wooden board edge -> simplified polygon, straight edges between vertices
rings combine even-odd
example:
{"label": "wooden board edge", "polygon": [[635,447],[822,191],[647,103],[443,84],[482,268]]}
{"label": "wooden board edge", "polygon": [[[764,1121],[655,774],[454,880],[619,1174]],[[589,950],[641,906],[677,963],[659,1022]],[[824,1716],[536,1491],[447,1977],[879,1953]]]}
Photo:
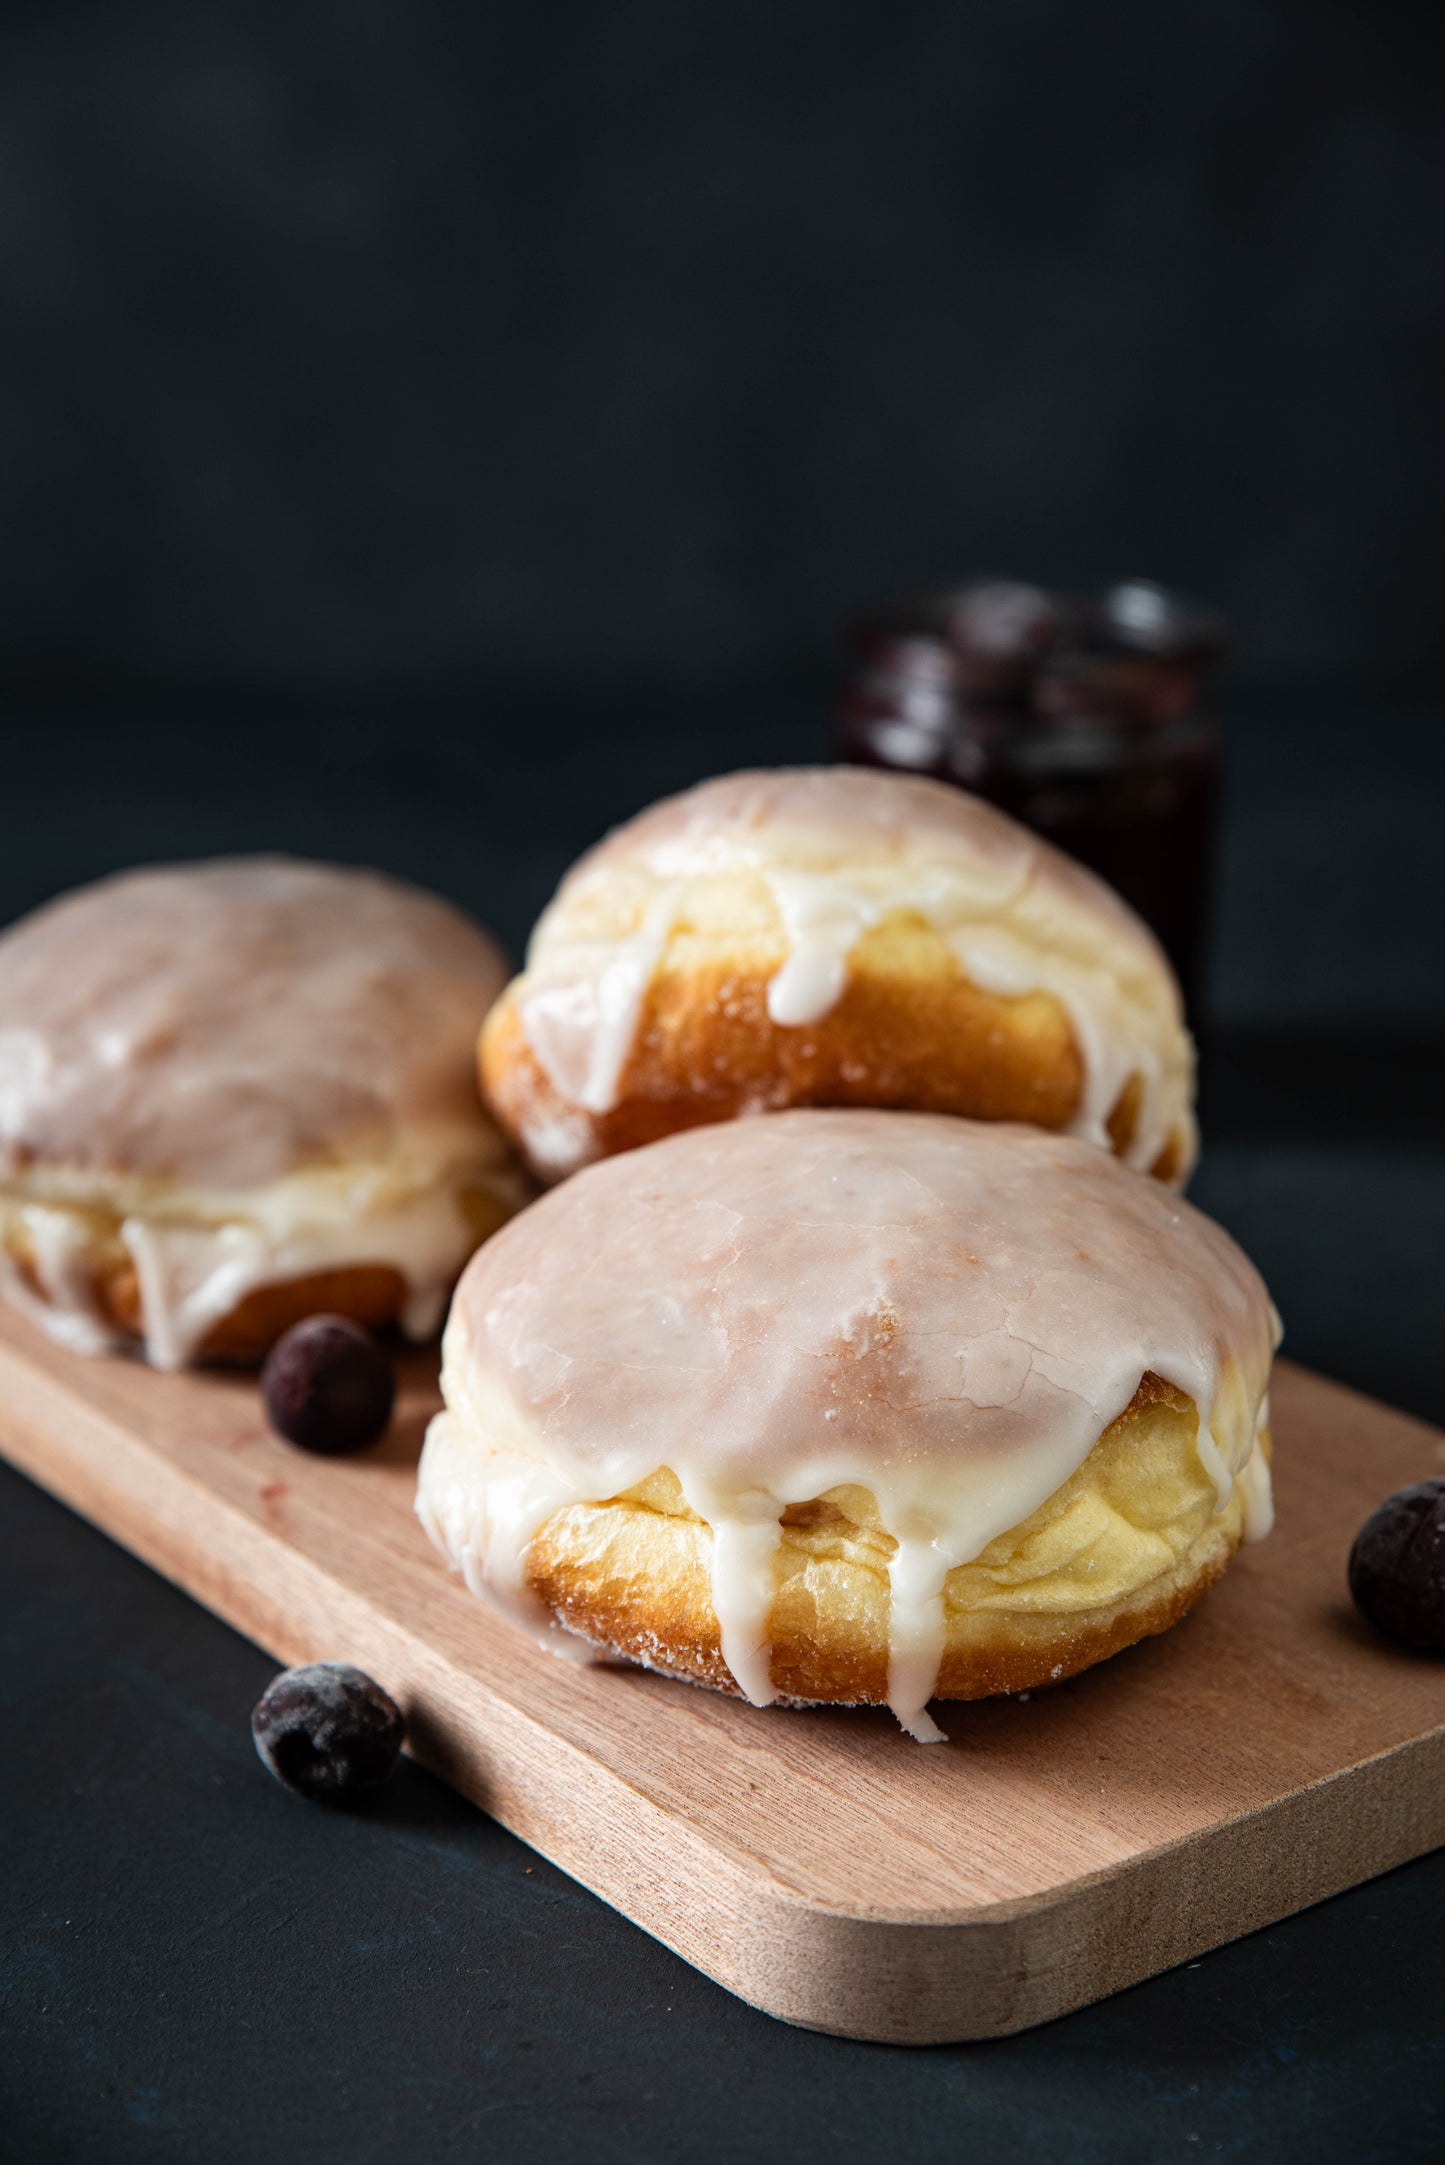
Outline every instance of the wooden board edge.
{"label": "wooden board edge", "polygon": [[[1051,2020],[1328,1897],[1445,1842],[1445,1731],[1438,1731],[1200,1834],[1031,1899],[943,1919],[902,1921],[843,1913],[812,1902],[652,1800],[475,1678],[484,1711],[470,1720],[448,1708],[446,1663],[402,1624],[375,1609],[278,1535],[142,1444],[61,1382],[16,1364],[10,1379],[28,1385],[0,1407],[0,1447],[27,1474],[284,1662],[333,1657],[338,1644],[385,1676],[407,1710],[415,1755],[529,1844],[726,1989],[782,2021],[844,2037],[921,2045],[1005,2035]],[[63,1413],[76,1442],[61,1444],[41,1407]],[[684,1877],[697,1900],[679,1905],[675,1890]],[[670,1859],[666,1871],[648,1865],[647,1850]],[[647,1818],[656,1817],[656,1844],[646,1842]]]}

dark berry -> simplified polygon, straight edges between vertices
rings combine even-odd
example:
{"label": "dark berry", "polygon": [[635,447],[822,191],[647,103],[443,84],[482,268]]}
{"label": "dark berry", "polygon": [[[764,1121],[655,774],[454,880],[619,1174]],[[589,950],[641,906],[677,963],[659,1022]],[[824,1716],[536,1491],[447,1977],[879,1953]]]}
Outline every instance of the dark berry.
{"label": "dark berry", "polygon": [[252,1712],[251,1726],[258,1753],[270,1772],[287,1787],[312,1800],[342,1803],[386,1779],[393,1767],[403,1739],[404,1719],[392,1699],[375,1681],[354,1666],[330,1662],[285,1670],[272,1681]]}
{"label": "dark berry", "polygon": [[1385,1500],[1366,1520],[1353,1543],[1348,1570],[1350,1592],[1359,1611],[1381,1630],[1413,1647],[1428,1651],[1445,1651],[1445,1479],[1433,1478],[1402,1489]]}
{"label": "dark berry", "polygon": [[343,1317],[320,1315],[297,1324],[276,1342],[262,1370],[261,1386],[268,1417],[277,1434],[306,1450],[323,1455],[345,1455],[363,1450],[378,1440],[391,1420],[396,1384],[390,1363],[367,1331]]}

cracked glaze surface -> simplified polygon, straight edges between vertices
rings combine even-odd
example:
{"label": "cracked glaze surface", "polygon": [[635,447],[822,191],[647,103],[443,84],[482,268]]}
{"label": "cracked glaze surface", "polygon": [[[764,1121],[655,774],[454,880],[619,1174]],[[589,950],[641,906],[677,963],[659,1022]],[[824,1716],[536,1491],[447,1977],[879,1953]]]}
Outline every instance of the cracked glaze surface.
{"label": "cracked glaze surface", "polygon": [[713,1599],[729,1669],[756,1704],[770,1699],[766,1629],[780,1512],[850,1483],[868,1488],[898,1549],[891,1565],[890,1705],[916,1736],[932,1731],[924,1709],[939,1671],[947,1574],[1027,1517],[1072,1474],[1151,1370],[1195,1401],[1201,1454],[1223,1506],[1241,1476],[1256,1496],[1268,1473],[1255,1445],[1278,1326],[1259,1274],[1225,1233],[1191,1206],[1083,1142],[1026,1128],[894,1112],[802,1110],[686,1133],[587,1169],[524,1213],[473,1259],[458,1288],[444,1348],[444,1412],[423,1454],[419,1508],[432,1535],[475,1585],[526,1613],[525,1548],[550,1513],[569,1501],[606,1501],[666,1466],[713,1531]]}
{"label": "cracked glaze surface", "polygon": [[978,989],[1008,997],[1048,991],[1067,1013],[1085,1073],[1072,1130],[1108,1148],[1108,1116],[1131,1075],[1143,1085],[1128,1161],[1146,1170],[1174,1133],[1192,1156],[1192,1053],[1172,975],[1152,934],[1106,883],[980,799],[935,781],[839,767],[738,773],[711,781],[652,807],[608,836],[571,871],[534,932],[518,1002],[522,1025],[534,1053],[562,1097],[595,1114],[615,1105],[653,974],[700,886],[731,876],[763,882],[788,950],[767,992],[770,1019],[781,1027],[807,1027],[825,1016],[845,991],[849,953],[869,930],[894,912],[918,913],[948,941],[963,972]]}

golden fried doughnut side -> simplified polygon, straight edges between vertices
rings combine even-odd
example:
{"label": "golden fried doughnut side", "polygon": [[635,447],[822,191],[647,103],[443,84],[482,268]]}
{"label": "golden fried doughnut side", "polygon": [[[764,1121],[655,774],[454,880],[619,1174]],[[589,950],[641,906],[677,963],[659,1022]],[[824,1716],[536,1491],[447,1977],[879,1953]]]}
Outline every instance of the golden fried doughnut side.
{"label": "golden fried doughnut side", "polygon": [[[321,1312],[341,1315],[375,1329],[397,1320],[406,1302],[406,1285],[399,1273],[387,1267],[362,1265],[314,1273],[305,1278],[258,1288],[208,1332],[196,1356],[201,1361],[246,1365],[261,1361],[275,1340],[298,1321]],[[87,1270],[88,1290],[96,1319],[139,1347],[143,1336],[140,1291],[134,1262],[118,1241],[98,1240]],[[31,1300],[51,1304],[27,1247],[11,1234],[3,1243],[4,1252],[16,1267]]]}
{"label": "golden fried doughnut side", "polygon": [[61,1342],[86,1353],[138,1336],[153,1364],[170,1369],[199,1358],[255,1358],[288,1322],[323,1298],[347,1313],[428,1333],[468,1255],[531,1191],[477,1097],[473,1053],[478,1022],[505,982],[507,962],[487,933],[442,899],[379,874],[273,856],[136,869],[62,896],[0,934],[0,1289]]}
{"label": "golden fried doughnut side", "polygon": [[[1240,1487],[1221,1513],[1195,1447],[1197,1415],[1190,1399],[1148,1374],[1131,1403],[1072,1477],[1028,1519],[950,1575],[946,1589],[947,1636],[936,1697],[966,1699],[1035,1688],[1075,1674],[1138,1640],[1169,1629],[1219,1577],[1242,1537],[1244,1509]],[[612,1653],[735,1695],[739,1690],[723,1660],[709,1590],[709,1531],[688,1509],[672,1474],[664,1472],[622,1498],[558,1511],[533,1539],[527,1581],[559,1623]],[[806,1703],[881,1704],[888,1699],[888,1560],[893,1548],[865,1491],[849,1488],[786,1513],[770,1627],[772,1681],[782,1699]]]}
{"label": "golden fried doughnut side", "polygon": [[[370,1328],[383,1328],[398,1321],[407,1306],[408,1288],[403,1274],[387,1264],[360,1263],[339,1265],[256,1287],[206,1333],[194,1356],[198,1361],[237,1365],[258,1364],[278,1338],[295,1323],[322,1312],[341,1315]],[[141,1292],[135,1263],[121,1237],[119,1216],[94,1209],[69,1213],[83,1241],[77,1265],[96,1321],[139,1349],[144,1338]],[[0,1229],[0,1251],[16,1270],[30,1302],[54,1307],[23,1219],[16,1215]],[[477,1185],[464,1191],[463,1203],[478,1245],[502,1225],[517,1206],[514,1197]]]}
{"label": "golden fried doughnut side", "polygon": [[[479,1066],[484,1095],[500,1124],[544,1181],[585,1162],[641,1146],[683,1128],[791,1106],[871,1106],[1021,1122],[1058,1132],[1067,1126],[1081,1102],[1083,1067],[1068,1016],[1053,993],[1002,996],[974,986],[939,933],[914,913],[898,912],[870,931],[851,953],[846,988],[831,1011],[806,1028],[779,1026],[768,1014],[768,987],[786,957],[782,943],[756,931],[736,945],[684,930],[671,939],[651,983],[614,1107],[590,1113],[560,1096],[524,1034],[517,979],[493,1008],[480,1037]],[[1108,1128],[1116,1152],[1124,1154],[1134,1133],[1141,1090],[1132,1077],[1117,1100]],[[1171,1135],[1151,1171],[1174,1179],[1187,1167],[1192,1139],[1182,1131]]]}
{"label": "golden fried doughnut side", "polygon": [[615,831],[570,870],[533,932],[525,972],[506,989],[481,1038],[483,1091],[541,1179],[558,1180],[596,1158],[739,1112],[818,1104],[920,1109],[1070,1130],[1125,1157],[1132,1167],[1179,1180],[1193,1161],[1192,1052],[1173,977],[1154,938],[1106,885],[980,800],[941,784],[836,767],[726,775],[654,806]]}

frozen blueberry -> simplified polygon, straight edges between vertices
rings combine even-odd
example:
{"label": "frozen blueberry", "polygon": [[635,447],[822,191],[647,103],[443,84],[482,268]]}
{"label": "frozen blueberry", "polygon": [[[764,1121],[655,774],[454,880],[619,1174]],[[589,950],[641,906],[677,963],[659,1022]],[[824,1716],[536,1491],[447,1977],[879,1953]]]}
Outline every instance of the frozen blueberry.
{"label": "frozen blueberry", "polygon": [[1365,1521],[1351,1549],[1348,1571],[1350,1592],[1359,1611],[1381,1630],[1413,1647],[1428,1651],[1445,1651],[1445,1478],[1432,1478],[1402,1489],[1385,1500]]}
{"label": "frozen blueberry", "polygon": [[261,1387],[268,1418],[279,1435],[304,1449],[323,1455],[344,1455],[362,1451],[379,1439],[391,1418],[396,1384],[390,1363],[370,1335],[358,1325],[340,1316],[318,1315],[297,1324],[276,1342],[262,1370]]}
{"label": "frozen blueberry", "polygon": [[348,1664],[326,1663],[288,1669],[276,1677],[253,1709],[251,1724],[257,1751],[266,1767],[283,1785],[312,1800],[343,1803],[386,1779],[391,1771],[403,1740],[404,1719],[390,1696],[367,1674]]}

